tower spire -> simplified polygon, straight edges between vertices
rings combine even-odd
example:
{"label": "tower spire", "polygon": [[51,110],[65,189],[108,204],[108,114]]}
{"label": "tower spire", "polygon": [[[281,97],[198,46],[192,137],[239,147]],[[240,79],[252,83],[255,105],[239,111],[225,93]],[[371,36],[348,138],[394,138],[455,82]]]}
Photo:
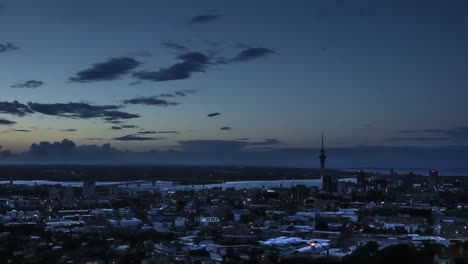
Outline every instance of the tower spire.
{"label": "tower spire", "polygon": [[324,152],[324,139],[323,130],[322,128],[321,141],[321,151]]}
{"label": "tower spire", "polygon": [[320,172],[322,188],[324,190],[328,190],[329,186],[329,182],[328,177],[325,176],[325,162],[327,157],[325,154],[324,143],[324,139],[323,130],[322,128],[321,141],[321,148],[319,157],[320,161]]}

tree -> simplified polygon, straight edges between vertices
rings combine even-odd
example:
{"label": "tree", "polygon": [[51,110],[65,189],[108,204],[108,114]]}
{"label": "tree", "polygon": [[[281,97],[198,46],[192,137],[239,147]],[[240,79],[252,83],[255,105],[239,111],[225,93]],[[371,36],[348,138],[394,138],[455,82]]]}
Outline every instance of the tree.
{"label": "tree", "polygon": [[226,264],[237,264],[239,263],[241,259],[239,255],[231,248],[227,248],[224,256],[223,257],[223,263]]}

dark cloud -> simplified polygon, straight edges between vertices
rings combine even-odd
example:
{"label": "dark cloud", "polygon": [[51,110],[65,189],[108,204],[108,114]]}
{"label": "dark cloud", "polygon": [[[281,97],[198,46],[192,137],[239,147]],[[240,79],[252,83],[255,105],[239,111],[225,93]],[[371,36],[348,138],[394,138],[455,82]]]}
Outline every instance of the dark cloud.
{"label": "dark cloud", "polygon": [[178,134],[181,132],[177,131],[158,131],[159,134]]}
{"label": "dark cloud", "polygon": [[215,113],[211,113],[206,116],[208,117],[214,117],[220,115],[220,113],[216,112]]}
{"label": "dark cloud", "polygon": [[388,141],[446,141],[450,139],[446,137],[400,137],[398,138],[392,138],[385,140]]}
{"label": "dark cloud", "polygon": [[62,129],[59,131],[66,132],[75,132],[78,130],[76,129]]}
{"label": "dark cloud", "polygon": [[107,123],[114,124],[121,124],[125,121],[119,120],[107,120]]}
{"label": "dark cloud", "polygon": [[159,132],[155,131],[138,131],[137,134],[156,134]]}
{"label": "dark cloud", "polygon": [[180,104],[176,102],[172,102],[162,99],[161,99],[156,96],[151,96],[153,97],[138,97],[130,99],[129,99],[122,101],[126,104],[141,104],[146,105],[163,106],[163,107],[179,105]]}
{"label": "dark cloud", "polygon": [[37,88],[45,84],[44,83],[44,82],[36,80],[29,80],[23,83],[20,83],[9,86],[12,88]]}
{"label": "dark cloud", "polygon": [[166,48],[178,51],[187,51],[188,49],[187,47],[176,42],[172,41],[164,41],[160,44]]}
{"label": "dark cloud", "polygon": [[195,24],[206,23],[214,21],[220,18],[220,16],[216,14],[207,14],[205,15],[198,15],[191,18],[188,23],[191,24]]}
{"label": "dark cloud", "polygon": [[251,139],[248,138],[239,138],[235,140],[239,141],[247,141]]}
{"label": "dark cloud", "polygon": [[31,130],[23,129],[15,129],[10,131],[19,132],[31,132]]}
{"label": "dark cloud", "polygon": [[16,101],[11,102],[7,102],[7,101],[0,102],[0,113],[15,115],[20,116],[24,116],[27,114],[32,114],[33,112],[28,105],[22,104],[15,100]]}
{"label": "dark cloud", "polygon": [[11,125],[16,124],[16,122],[9,120],[1,118],[0,119],[0,125]]}
{"label": "dark cloud", "polygon": [[18,50],[19,48],[15,43],[9,42],[5,42],[7,43],[0,43],[0,53],[1,53],[9,51]]}
{"label": "dark cloud", "polygon": [[110,123],[117,124],[121,123],[124,120],[141,117],[139,115],[125,112],[119,110],[123,106],[115,105],[93,105],[81,102],[57,103],[48,104],[46,103],[38,103],[30,102],[26,105],[16,101],[10,102],[4,101],[0,103],[0,113],[20,116],[24,116],[28,114],[38,113],[55,116],[71,118],[100,118]]}
{"label": "dark cloud", "polygon": [[29,107],[34,111],[43,114],[71,118],[101,118],[107,121],[114,121],[116,120],[137,118],[140,116],[138,115],[116,110],[122,107],[121,106],[113,105],[93,105],[86,103],[80,102],[78,103],[70,102],[68,103],[54,103],[50,104],[42,103],[28,103]]}
{"label": "dark cloud", "polygon": [[129,134],[131,135],[127,135],[119,137],[114,138],[114,140],[123,141],[143,141],[158,140],[167,139],[165,138],[151,137],[139,136],[135,134]]}
{"label": "dark cloud", "polygon": [[[451,129],[435,129],[413,130],[402,130],[398,132],[405,134],[412,134],[423,135],[425,136],[410,137],[397,137],[388,139],[388,141],[447,141],[464,142],[468,141],[468,127],[462,126],[463,127],[458,127]],[[430,134],[435,136],[426,136],[426,135]]]}
{"label": "dark cloud", "polygon": [[220,127],[220,130],[224,130],[228,131],[232,130],[232,128],[228,126],[223,126],[225,127]]}
{"label": "dark cloud", "polygon": [[[0,148],[0,162],[4,164],[40,163],[44,162],[57,164],[64,163],[101,164],[147,164],[222,165],[259,166],[281,166],[319,168],[319,160],[310,158],[317,156],[320,150],[316,148],[289,148],[275,149],[264,146],[250,147],[249,142],[230,140],[191,140],[178,142],[179,146],[170,146],[171,150],[165,150],[142,152],[122,151],[114,148],[109,144],[99,145],[85,145],[77,146],[73,141],[63,140],[59,142],[44,142],[33,144],[29,150],[21,154],[14,154]],[[369,146],[357,146],[334,148],[327,148],[327,167],[340,169],[363,168],[394,168],[399,172],[398,168],[421,168],[436,167],[444,175],[462,175],[449,170],[443,170],[450,168],[466,168],[466,160],[468,160],[468,145],[463,145],[442,147],[407,147]],[[103,138],[87,138],[86,140],[110,140]]]}
{"label": "dark cloud", "polygon": [[198,52],[191,52],[180,55],[176,58],[182,61],[182,62],[174,64],[167,68],[163,68],[156,71],[141,71],[134,73],[134,77],[135,77],[141,80],[148,80],[158,82],[163,81],[178,80],[187,79],[191,77],[192,73],[199,72],[204,72],[206,67],[209,63],[209,58],[205,54]]}
{"label": "dark cloud", "polygon": [[214,60],[213,64],[220,64],[218,65],[227,64],[229,63],[233,60],[220,56],[222,57],[218,57],[214,58]]}
{"label": "dark cloud", "polygon": [[140,80],[148,80],[157,82],[166,81],[187,79],[191,77],[193,73],[200,72],[205,72],[206,68],[210,65],[223,64],[227,64],[231,62],[248,61],[267,56],[268,55],[274,53],[274,51],[266,48],[250,48],[239,52],[233,59],[227,59],[223,57],[215,57],[206,55],[200,52],[189,52],[178,56],[177,59],[183,61],[155,71],[146,70],[140,71],[133,74],[134,77]]}
{"label": "dark cloud", "polygon": [[175,91],[174,94],[178,96],[182,96],[182,97],[186,96],[190,94],[195,94],[196,92],[196,90],[189,89],[187,90],[183,90]]}
{"label": "dark cloud", "polygon": [[69,156],[76,149],[76,145],[73,141],[66,139],[65,139],[60,142],[56,142],[52,143],[48,142],[41,142],[37,145],[36,143],[32,144],[28,152],[30,154],[33,156],[40,157],[46,157],[50,155],[57,156]]}
{"label": "dark cloud", "polygon": [[119,126],[111,126],[111,128],[109,129],[114,130],[121,130],[127,128],[138,128],[138,126],[132,125],[123,125]]}
{"label": "dark cloud", "polygon": [[121,111],[107,111],[103,113],[103,119],[111,123],[112,123],[117,120],[124,120],[128,119],[139,118],[140,116],[141,115],[129,113]]}
{"label": "dark cloud", "polygon": [[262,57],[264,57],[273,53],[274,53],[274,51],[266,48],[248,48],[250,49],[246,49],[238,53],[232,60],[233,61],[248,61],[256,59]]}
{"label": "dark cloud", "polygon": [[92,145],[85,145],[77,146],[73,141],[66,139],[55,142],[49,142],[45,141],[32,144],[28,151],[21,155],[25,161],[31,161],[35,162],[39,161],[56,162],[80,162],[85,161],[94,163],[98,160],[108,159],[113,160],[116,156],[121,155],[122,152],[110,146],[110,144],[103,144],[102,146]]}
{"label": "dark cloud", "polygon": [[132,128],[138,128],[138,126],[134,125],[123,125],[120,127],[129,129]]}
{"label": "dark cloud", "polygon": [[158,97],[175,97],[175,95],[170,93],[162,93],[157,96]]}
{"label": "dark cloud", "polygon": [[172,93],[162,93],[156,96],[153,97],[169,98],[172,98],[177,96],[184,97],[190,94],[194,94],[198,91],[191,89],[187,89],[185,90],[179,90]]}
{"label": "dark cloud", "polygon": [[76,103],[72,102],[66,103],[53,103],[49,104],[43,103],[34,103],[30,102],[28,104],[31,109],[37,112],[48,115],[52,115],[70,117],[90,118],[101,117],[108,111],[113,111],[120,108],[120,106],[114,105],[101,105],[103,106],[95,105],[91,105],[87,103],[82,102]]}
{"label": "dark cloud", "polygon": [[272,145],[276,145],[281,143],[282,142],[277,139],[272,138],[268,139],[263,140],[265,141],[249,142],[250,147],[251,146],[259,146]]}
{"label": "dark cloud", "polygon": [[94,64],[91,68],[83,70],[78,72],[75,77],[68,78],[71,82],[89,82],[96,81],[115,80],[128,73],[139,66],[142,63],[130,57],[121,57],[119,58],[112,58],[105,62],[99,63]]}

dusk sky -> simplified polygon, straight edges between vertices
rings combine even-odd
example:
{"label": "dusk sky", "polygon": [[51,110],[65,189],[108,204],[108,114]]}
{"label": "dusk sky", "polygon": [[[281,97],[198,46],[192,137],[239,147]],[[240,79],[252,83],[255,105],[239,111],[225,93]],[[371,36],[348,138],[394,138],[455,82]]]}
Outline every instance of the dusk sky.
{"label": "dusk sky", "polygon": [[27,1],[0,1],[0,86],[2,90],[0,101],[0,146],[17,154],[26,151],[34,142],[72,140],[78,145],[109,144],[118,149],[136,151],[190,149],[194,144],[216,142],[230,143],[243,142],[241,148],[290,149],[319,147],[322,128],[325,133],[327,147],[343,148],[358,146],[401,146],[438,147],[466,145],[468,141],[468,73],[468,2],[463,0],[443,1],[383,1],[367,0],[277,1],[273,0],[231,1],[55,0]]}

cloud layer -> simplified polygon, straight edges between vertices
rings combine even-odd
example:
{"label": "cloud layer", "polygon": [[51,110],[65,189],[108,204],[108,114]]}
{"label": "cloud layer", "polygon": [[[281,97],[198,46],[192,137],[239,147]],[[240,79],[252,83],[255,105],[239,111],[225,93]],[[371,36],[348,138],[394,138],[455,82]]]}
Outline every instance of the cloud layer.
{"label": "cloud layer", "polygon": [[162,99],[161,99],[156,96],[152,96],[154,97],[138,97],[130,99],[129,99],[122,101],[126,104],[140,104],[144,105],[163,106],[165,107],[170,106],[174,106],[180,104],[176,102],[172,102]]}
{"label": "cloud layer", "polygon": [[156,71],[142,71],[136,72],[133,76],[141,80],[148,80],[157,82],[175,80],[180,80],[187,79],[191,77],[192,73],[199,72],[204,72],[206,67],[209,62],[208,56],[200,52],[191,52],[180,55],[176,58],[182,61],[182,62],[174,64],[166,68],[161,69]]}
{"label": "cloud layer", "polygon": [[435,129],[413,130],[401,130],[399,134],[412,135],[417,135],[413,137],[406,137],[408,136],[400,137],[395,137],[386,140],[389,141],[421,141],[432,142],[441,141],[464,142],[468,142],[468,126],[463,126],[450,129]]}
{"label": "cloud layer", "polygon": [[125,112],[118,110],[122,106],[112,105],[93,105],[86,103],[80,102],[78,103],[70,102],[68,103],[54,103],[50,104],[42,103],[28,103],[30,109],[34,111],[42,114],[62,117],[73,118],[101,118],[108,121],[126,119],[138,118],[139,115]]}
{"label": "cloud layer", "polygon": [[0,125],[11,125],[16,124],[16,122],[9,120],[1,118],[0,119]]}
{"label": "cloud layer", "polygon": [[44,83],[44,82],[36,80],[29,80],[27,81],[22,83],[18,83],[10,86],[12,88],[37,88],[45,84]]}
{"label": "cloud layer", "polygon": [[164,41],[160,43],[162,44],[161,45],[166,48],[181,52],[185,52],[185,51],[189,50],[189,48],[176,42],[172,41]]}
{"label": "cloud layer", "polygon": [[153,137],[141,136],[137,134],[131,134],[123,136],[114,138],[114,140],[123,141],[147,141],[158,140],[167,139],[165,138],[157,137]]}
{"label": "cloud layer", "polygon": [[[196,140],[180,141],[177,149],[166,151],[155,151],[141,152],[123,151],[113,148],[109,143],[101,146],[93,145],[77,145],[72,141],[65,139],[59,142],[43,142],[32,144],[29,150],[21,154],[14,155],[7,150],[2,150],[0,163],[77,163],[110,164],[165,164],[210,165],[255,165],[305,167],[319,167],[319,161],[317,157],[320,149],[312,148],[283,148],[257,149],[257,142],[273,143],[272,147],[278,146],[276,140],[270,139],[254,142],[234,140]],[[363,168],[367,167],[382,168],[466,168],[466,160],[468,160],[468,145],[453,147],[394,147],[372,146],[359,146],[327,149],[327,168]],[[156,140],[161,138],[144,137],[131,134],[116,138],[117,141],[147,141]],[[92,140],[105,140],[102,138],[93,138]]]}
{"label": "cloud layer", "polygon": [[189,20],[189,24],[198,24],[212,22],[220,18],[220,16],[216,14],[207,14],[203,15],[198,15],[193,17]]}
{"label": "cloud layer", "polygon": [[104,81],[115,80],[130,72],[132,70],[138,67],[142,63],[130,57],[120,57],[118,58],[112,58],[104,62],[96,63],[91,67],[87,69],[78,72],[75,77],[68,78],[71,82],[83,82]]}
{"label": "cloud layer", "polygon": [[5,43],[0,43],[0,53],[3,53],[4,52],[18,50],[19,48],[15,43],[11,42],[7,42]]}
{"label": "cloud layer", "polygon": [[24,116],[28,114],[32,114],[33,112],[29,107],[28,105],[20,103],[19,102],[15,100],[16,101],[10,102],[4,101],[0,102],[0,113],[13,115],[20,116]]}
{"label": "cloud layer", "polygon": [[243,62],[252,60],[267,56],[274,53],[274,51],[266,48],[250,48],[242,51],[235,56],[232,60],[235,61],[243,61]]}

